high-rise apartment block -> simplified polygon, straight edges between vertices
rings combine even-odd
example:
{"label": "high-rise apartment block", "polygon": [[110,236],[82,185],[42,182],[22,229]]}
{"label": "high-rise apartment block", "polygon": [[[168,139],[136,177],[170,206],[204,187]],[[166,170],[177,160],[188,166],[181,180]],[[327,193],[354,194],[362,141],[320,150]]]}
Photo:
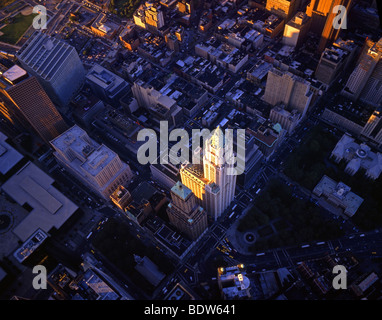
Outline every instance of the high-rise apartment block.
{"label": "high-rise apartment block", "polygon": [[14,65],[3,73],[0,80],[1,88],[0,86],[1,106],[1,113],[10,121],[21,128],[30,128],[35,130],[43,140],[47,143],[69,128],[39,82],[36,77],[32,76],[25,70],[17,65]]}
{"label": "high-rise apartment block", "polygon": [[236,186],[236,176],[233,172],[233,165],[231,159],[227,159],[228,157],[225,151],[224,140],[226,140],[220,127],[214,130],[212,136],[208,140],[203,151],[203,164],[187,164],[183,165],[180,171],[182,183],[190,189],[199,200],[200,204],[215,221],[220,216],[233,200]]}
{"label": "high-rise apartment block", "polygon": [[74,94],[81,86],[85,78],[85,70],[81,61],[75,48],[64,41],[36,31],[28,40],[17,53],[17,57],[24,69],[37,78],[53,102],[61,106],[67,106]]}
{"label": "high-rise apartment block", "polygon": [[207,212],[198,204],[195,196],[190,189],[189,189],[179,181],[171,188],[171,194],[172,200],[167,209],[168,216],[171,223],[179,230],[188,236],[190,239],[195,240],[207,229]]}
{"label": "high-rise apartment block", "polygon": [[106,199],[121,185],[127,184],[131,179],[133,174],[129,166],[125,163],[121,161],[118,155],[103,144],[100,145],[89,137],[85,131],[76,125],[63,133],[55,139],[51,141],[51,145],[55,150],[54,154],[58,162],[82,182],[99,195]]}

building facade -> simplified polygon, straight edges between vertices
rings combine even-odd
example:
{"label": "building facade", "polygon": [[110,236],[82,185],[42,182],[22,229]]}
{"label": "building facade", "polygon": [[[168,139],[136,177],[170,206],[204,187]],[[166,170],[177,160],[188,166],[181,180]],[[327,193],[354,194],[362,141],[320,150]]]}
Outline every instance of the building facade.
{"label": "building facade", "polygon": [[219,127],[213,131],[212,135],[208,140],[203,151],[203,155],[202,164],[187,164],[183,165],[180,171],[182,183],[190,189],[199,200],[200,204],[205,208],[207,212],[215,221],[220,216],[233,200],[236,186],[236,180],[237,176],[233,173],[233,165],[225,152],[224,142],[226,142],[222,131]]}
{"label": "building facade", "polygon": [[16,125],[23,128],[32,129],[47,143],[69,128],[36,77],[29,75],[25,70],[18,66],[14,65],[2,74],[0,81],[2,85],[0,89],[0,94],[2,98],[1,109],[2,114],[10,121]]}
{"label": "building facade", "polygon": [[207,212],[198,204],[195,196],[190,189],[189,189],[179,181],[171,188],[171,194],[172,200],[167,209],[167,213],[170,221],[177,229],[187,235],[190,239],[195,240],[207,229]]}

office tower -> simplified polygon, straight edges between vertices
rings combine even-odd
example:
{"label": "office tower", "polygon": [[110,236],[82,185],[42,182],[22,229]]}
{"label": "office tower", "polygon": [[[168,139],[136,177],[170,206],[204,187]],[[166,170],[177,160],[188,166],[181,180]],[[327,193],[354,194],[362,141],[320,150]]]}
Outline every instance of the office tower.
{"label": "office tower", "polygon": [[67,106],[74,94],[81,86],[85,77],[85,70],[79,57],[74,47],[61,40],[36,31],[28,40],[17,53],[17,57],[24,69],[36,77],[54,103],[60,106]]}
{"label": "office tower", "polygon": [[333,46],[325,49],[321,55],[320,60],[315,73],[315,78],[328,86],[331,85],[344,68],[348,61],[349,55],[351,54],[347,51]]}
{"label": "office tower", "polygon": [[47,143],[63,132],[68,128],[60,114],[40,84],[35,77],[30,75],[23,69],[16,64],[2,74],[0,85],[0,95],[2,100],[1,107],[1,112],[6,118],[17,126],[29,129],[34,129],[41,137]]}
{"label": "office tower", "polygon": [[330,11],[331,11],[332,5],[332,3],[336,0],[310,0],[310,2],[306,8],[306,14],[310,17],[312,18],[311,28],[310,31],[318,35],[321,35],[323,30],[325,26],[326,20]]}
{"label": "office tower", "polygon": [[266,10],[271,11],[271,12],[276,14],[285,19],[288,20],[294,15],[295,11],[298,7],[299,0],[267,0],[266,3]]}
{"label": "office tower", "polygon": [[382,38],[376,43],[375,43],[372,49],[379,58],[377,63],[374,68],[361,92],[360,96],[360,100],[372,106],[377,107],[382,103]]}
{"label": "office tower", "polygon": [[293,18],[285,25],[282,42],[286,45],[294,47],[299,48],[305,40],[310,27],[311,18],[307,16],[304,12],[297,12]]}
{"label": "office tower", "polygon": [[194,12],[194,1],[192,0],[181,0],[177,2],[176,7],[179,12],[186,14],[190,14]]}
{"label": "office tower", "polygon": [[[346,12],[345,15],[347,15],[349,11],[352,0],[332,0],[331,6],[327,15],[326,21],[323,29],[318,47],[318,52],[322,52],[328,44],[330,44],[338,38],[339,32],[343,29],[339,28],[335,28],[333,24],[337,18],[339,13],[333,10],[336,6],[340,5],[346,8]],[[347,17],[345,16],[344,20]],[[339,25],[339,21],[338,22]]]}
{"label": "office tower", "polygon": [[227,143],[222,130],[218,127],[207,141],[204,148],[203,153],[202,165],[198,164],[187,164],[183,165],[180,171],[182,183],[190,189],[199,200],[200,204],[215,221],[220,216],[233,200],[236,186],[236,180],[237,176],[232,172],[233,166],[230,159],[226,159],[230,156],[225,153],[225,148],[224,143]]}
{"label": "office tower", "polygon": [[382,63],[381,59],[382,55],[382,37],[378,42],[374,42],[368,39],[367,40],[355,68],[351,74],[342,92],[342,94],[356,101],[360,96],[371,103],[378,105],[381,101],[381,90],[382,72],[381,74]]}
{"label": "office tower", "polygon": [[55,151],[54,154],[58,162],[82,182],[99,195],[106,199],[121,185],[128,183],[132,177],[132,173],[130,167],[125,163],[121,161],[118,155],[103,144],[100,145],[89,137],[85,131],[76,125],[75,125],[50,142]]}
{"label": "office tower", "polygon": [[195,240],[207,229],[207,212],[198,204],[195,196],[190,189],[189,189],[179,181],[171,188],[171,193],[172,201],[168,204],[167,212],[170,222],[180,231],[187,235],[190,239]]}
{"label": "office tower", "polygon": [[291,110],[296,109],[304,117],[309,107],[312,97],[312,93],[309,82],[289,72],[283,71],[274,68],[268,72],[268,73],[265,91],[263,98],[264,101],[274,106],[281,103]]}
{"label": "office tower", "polygon": [[118,107],[120,103],[119,104],[119,99],[124,95],[125,95],[129,88],[128,84],[125,80],[111,72],[105,68],[97,64],[95,64],[89,71],[86,76],[86,81],[92,89],[92,90],[99,98],[108,103],[114,106]]}

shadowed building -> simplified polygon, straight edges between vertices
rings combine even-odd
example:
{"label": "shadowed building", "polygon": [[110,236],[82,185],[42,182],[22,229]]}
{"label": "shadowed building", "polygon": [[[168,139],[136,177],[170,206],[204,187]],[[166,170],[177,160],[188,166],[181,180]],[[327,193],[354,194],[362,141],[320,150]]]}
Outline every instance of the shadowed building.
{"label": "shadowed building", "polygon": [[47,143],[69,128],[39,82],[36,77],[29,75],[25,70],[18,66],[14,65],[2,74],[0,81],[0,98],[1,112],[6,118],[17,126],[34,129],[41,137]]}

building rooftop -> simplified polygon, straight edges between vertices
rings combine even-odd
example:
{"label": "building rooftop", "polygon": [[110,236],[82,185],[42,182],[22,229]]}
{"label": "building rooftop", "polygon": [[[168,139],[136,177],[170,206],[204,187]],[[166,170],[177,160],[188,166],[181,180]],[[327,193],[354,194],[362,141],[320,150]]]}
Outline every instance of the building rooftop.
{"label": "building rooftop", "polygon": [[314,193],[319,194],[319,195],[324,194],[328,195],[328,199],[336,199],[335,201],[339,203],[343,206],[346,213],[350,215],[354,215],[363,201],[363,199],[354,193],[350,191],[352,189],[342,182],[337,182],[325,175],[324,175],[320,181],[314,189]]}
{"label": "building rooftop", "polygon": [[60,40],[57,38],[49,36],[37,30],[25,43],[17,53],[17,58],[25,64],[45,80],[50,80],[52,77],[62,65],[71,52],[75,49],[64,41]]}
{"label": "building rooftop", "polygon": [[192,192],[189,188],[184,185],[179,181],[171,188],[171,191],[183,200],[186,200],[189,195],[193,193]]}
{"label": "building rooftop", "polygon": [[23,159],[23,155],[21,154],[15,149],[7,143],[6,142],[7,138],[4,134],[0,132],[0,173],[3,175],[7,174],[19,161]]}
{"label": "building rooftop", "polygon": [[29,214],[14,228],[13,232],[23,241],[30,237],[38,228],[47,233],[53,228],[59,229],[74,213],[79,208],[52,185],[54,180],[30,161],[25,166],[10,178],[2,185],[2,189],[21,206],[27,205],[30,209]]}
{"label": "building rooftop", "polygon": [[353,172],[357,172],[361,168],[367,171],[365,174],[373,179],[377,179],[380,175],[382,171],[382,154],[378,152],[377,153],[373,152],[367,144],[363,143],[359,144],[354,141],[356,140],[347,134],[344,134],[338,142],[332,152],[331,156],[336,158],[338,161],[344,159],[348,164],[345,170],[349,169]]}

